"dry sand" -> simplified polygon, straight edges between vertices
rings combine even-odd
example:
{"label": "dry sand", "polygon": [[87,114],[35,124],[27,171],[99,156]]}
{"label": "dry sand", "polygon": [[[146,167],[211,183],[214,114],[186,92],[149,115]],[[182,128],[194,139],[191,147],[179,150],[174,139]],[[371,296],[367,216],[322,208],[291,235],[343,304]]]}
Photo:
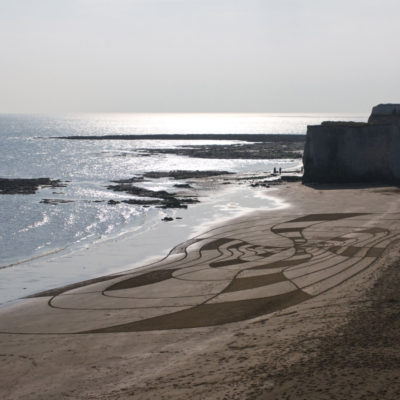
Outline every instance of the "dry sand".
{"label": "dry sand", "polygon": [[0,399],[188,399],[400,399],[400,359],[398,334],[400,326],[400,277],[399,266],[400,210],[399,191],[394,188],[309,188],[295,182],[279,189],[278,195],[290,203],[289,207],[271,211],[262,211],[235,220],[176,247],[167,258],[146,271],[130,272],[43,294],[0,312]]}

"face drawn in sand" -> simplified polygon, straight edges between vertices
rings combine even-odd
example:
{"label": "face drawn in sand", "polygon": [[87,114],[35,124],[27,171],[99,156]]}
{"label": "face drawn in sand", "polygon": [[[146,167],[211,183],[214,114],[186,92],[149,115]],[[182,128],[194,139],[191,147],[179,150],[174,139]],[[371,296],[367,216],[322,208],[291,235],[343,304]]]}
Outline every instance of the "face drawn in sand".
{"label": "face drawn in sand", "polygon": [[176,247],[166,259],[154,265],[152,271],[121,275],[109,280],[99,281],[62,292],[57,291],[39,311],[36,325],[11,323],[8,328],[0,331],[48,333],[106,333],[144,331],[203,327],[239,321],[267,314],[299,303],[332,289],[371,266],[391,242],[397,239],[397,234],[376,226],[367,228],[369,219],[368,214],[312,214],[293,219],[258,219],[225,226],[209,232]]}

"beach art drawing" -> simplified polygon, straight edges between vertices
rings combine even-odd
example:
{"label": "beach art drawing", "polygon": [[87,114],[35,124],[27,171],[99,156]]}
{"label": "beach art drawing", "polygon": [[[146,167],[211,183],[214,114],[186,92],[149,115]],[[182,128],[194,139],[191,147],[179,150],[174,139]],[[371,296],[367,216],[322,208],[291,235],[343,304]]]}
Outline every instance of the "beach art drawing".
{"label": "beach art drawing", "polygon": [[161,330],[206,327],[240,321],[260,316],[292,306],[321,294],[352,278],[372,265],[392,242],[398,238],[398,234],[375,225],[369,226],[370,215],[361,213],[334,213],[248,219],[217,228],[175,247],[166,258],[142,272],[130,272],[103,278],[73,287],[44,292],[29,300],[22,313],[10,313],[2,319],[1,332],[28,333],[110,333]]}

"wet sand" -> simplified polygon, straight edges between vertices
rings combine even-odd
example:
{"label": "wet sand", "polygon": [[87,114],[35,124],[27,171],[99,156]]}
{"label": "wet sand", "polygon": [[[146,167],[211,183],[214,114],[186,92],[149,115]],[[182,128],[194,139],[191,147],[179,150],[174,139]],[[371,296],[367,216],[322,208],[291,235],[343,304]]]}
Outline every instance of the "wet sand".
{"label": "wet sand", "polygon": [[361,188],[313,188],[290,182],[274,192],[291,206],[283,208],[253,213],[230,221],[174,248],[168,257],[146,270],[125,272],[105,279],[46,293],[0,312],[0,355],[1,359],[0,394],[3,399],[46,399],[63,398],[86,399],[188,399],[334,399],[395,399],[400,392],[398,377],[398,310],[400,299],[397,289],[400,278],[397,268],[400,232],[400,205],[396,189],[385,187]]}

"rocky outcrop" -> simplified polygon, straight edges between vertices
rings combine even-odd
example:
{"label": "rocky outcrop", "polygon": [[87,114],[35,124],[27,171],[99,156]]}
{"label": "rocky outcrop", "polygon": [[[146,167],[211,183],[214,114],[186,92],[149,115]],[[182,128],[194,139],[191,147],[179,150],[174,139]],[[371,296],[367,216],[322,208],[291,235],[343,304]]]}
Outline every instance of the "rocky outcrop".
{"label": "rocky outcrop", "polygon": [[[82,140],[131,140],[135,141],[144,140],[172,140],[187,141],[187,144],[171,148],[140,148],[136,151],[132,153],[123,152],[116,156],[125,157],[129,156],[136,157],[146,157],[155,154],[171,154],[188,157],[211,159],[274,159],[291,158],[296,159],[301,158],[305,140],[305,135],[301,134],[157,134],[153,135],[117,135],[95,136],[72,136],[52,138],[53,139]],[[198,140],[227,141],[239,141],[242,143],[195,144]]]}
{"label": "rocky outcrop", "polygon": [[381,105],[374,108],[368,123],[336,122],[326,122],[318,126],[312,126],[308,127],[303,159],[304,169],[303,183],[340,183],[363,182],[400,182],[400,114],[397,114],[400,109],[400,105]]}
{"label": "rocky outcrop", "polygon": [[53,180],[49,178],[40,178],[24,179],[18,178],[16,179],[0,178],[0,194],[34,194],[40,188],[50,187],[53,188],[65,187],[67,185],[59,180]]}
{"label": "rocky outcrop", "polygon": [[392,124],[396,125],[400,127],[400,104],[381,104],[374,107],[368,121],[369,124],[377,125],[384,124]]}
{"label": "rocky outcrop", "polygon": [[[130,183],[126,183],[128,181],[124,179],[119,185],[110,185],[106,188],[117,192],[124,192],[139,198],[134,199],[122,200],[121,202],[126,204],[148,206],[154,205],[163,208],[187,208],[188,203],[189,204],[199,203],[198,199],[191,197],[186,197],[182,198],[177,196],[175,193],[171,193],[163,190],[157,191],[135,186]],[[107,203],[111,205],[116,205],[120,203],[120,201],[111,200]],[[140,199],[144,197],[145,199]]]}
{"label": "rocky outcrop", "polygon": [[195,170],[175,170],[173,171],[154,171],[148,172],[143,175],[146,178],[158,179],[161,178],[172,178],[176,180],[181,180],[197,178],[203,178],[219,176],[224,175],[230,175],[235,174],[227,171],[207,170],[201,170],[203,171]]}
{"label": "rocky outcrop", "polygon": [[302,157],[302,151],[304,147],[304,135],[298,135],[298,141],[286,141],[286,135],[282,135],[281,141],[253,143],[243,144],[245,143],[231,144],[213,144],[195,145],[193,144],[181,146],[174,148],[160,148],[144,149],[141,155],[166,154],[173,154],[186,157],[212,159],[277,159],[290,158],[297,159]]}

